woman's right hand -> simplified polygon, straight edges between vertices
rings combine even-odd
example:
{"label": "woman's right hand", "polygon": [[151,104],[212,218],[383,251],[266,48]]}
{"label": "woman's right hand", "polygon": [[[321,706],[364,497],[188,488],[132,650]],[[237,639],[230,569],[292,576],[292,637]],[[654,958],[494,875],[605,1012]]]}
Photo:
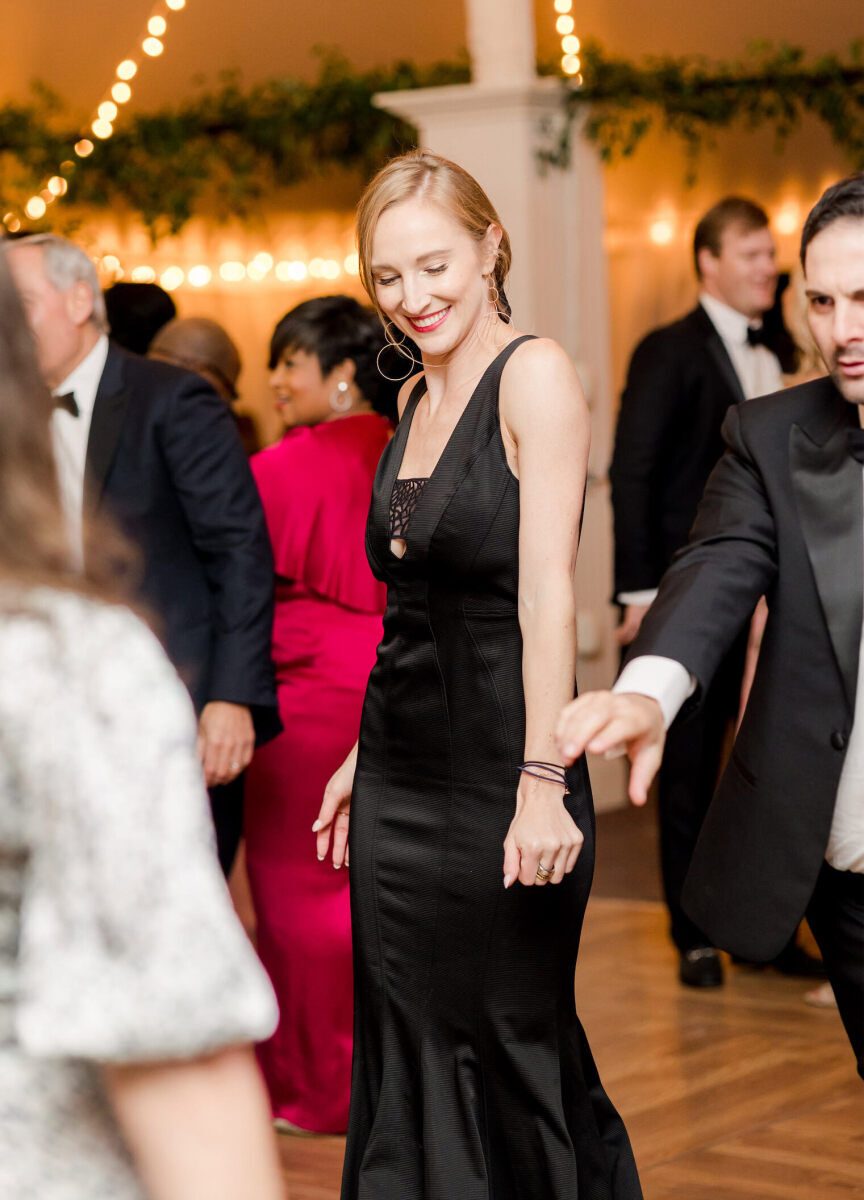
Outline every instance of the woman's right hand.
{"label": "woman's right hand", "polygon": [[322,807],[312,829],[316,835],[317,853],[320,862],[326,857],[332,830],[332,860],[334,868],[339,869],[344,863],[348,865],[347,841],[348,837],[350,803],[359,748],[355,742],[347,758],[330,779],[325,789]]}

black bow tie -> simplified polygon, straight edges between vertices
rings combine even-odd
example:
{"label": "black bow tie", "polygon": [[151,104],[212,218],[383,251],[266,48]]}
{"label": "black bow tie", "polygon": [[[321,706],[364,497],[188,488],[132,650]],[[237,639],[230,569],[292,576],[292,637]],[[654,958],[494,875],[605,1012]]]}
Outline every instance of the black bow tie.
{"label": "black bow tie", "polygon": [[747,332],[747,343],[752,346],[757,346],[761,345],[771,349],[771,339],[766,330],[764,324],[755,328],[748,325]]}
{"label": "black bow tie", "polygon": [[860,463],[864,463],[864,429],[860,428],[849,428],[847,432],[849,452],[854,459]]}
{"label": "black bow tie", "polygon": [[73,417],[77,418],[80,414],[80,410],[73,391],[65,394],[54,397],[55,407],[64,409]]}

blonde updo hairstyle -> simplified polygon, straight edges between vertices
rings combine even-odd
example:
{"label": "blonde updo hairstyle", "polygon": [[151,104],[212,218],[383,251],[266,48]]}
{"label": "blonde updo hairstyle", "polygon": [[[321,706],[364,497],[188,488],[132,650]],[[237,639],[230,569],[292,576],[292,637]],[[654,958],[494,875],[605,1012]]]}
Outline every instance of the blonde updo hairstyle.
{"label": "blonde updo hairstyle", "polygon": [[491,297],[503,319],[509,318],[510,309],[503,288],[511,265],[511,249],[508,235],[487,195],[473,177],[458,164],[424,150],[415,150],[390,160],[376,175],[366,187],[357,208],[357,235],[360,277],[367,293],[383,321],[384,317],[379,307],[371,272],[371,254],[376,227],[382,214],[393,206],[411,199],[425,199],[438,204],[479,243],[492,223],[503,231],[493,270],[489,276]]}

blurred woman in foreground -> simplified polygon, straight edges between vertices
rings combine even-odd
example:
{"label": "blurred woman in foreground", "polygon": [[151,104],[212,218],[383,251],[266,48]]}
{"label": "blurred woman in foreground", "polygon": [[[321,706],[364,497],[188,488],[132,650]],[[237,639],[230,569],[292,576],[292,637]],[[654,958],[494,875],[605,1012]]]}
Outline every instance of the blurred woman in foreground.
{"label": "blurred woman in foreground", "polygon": [[381,635],[385,593],[365,561],[364,530],[375,470],[393,429],[385,414],[394,410],[396,390],[380,377],[376,360],[385,343],[378,316],[349,297],[336,295],[309,300],[292,309],[275,327],[270,350],[271,387],[287,431],[281,441],[250,460],[267,519],[277,577],[273,649],[283,733],[257,752],[246,774],[246,860],[257,919],[257,945],[279,999],[280,1023],[275,1035],[259,1051],[279,1130],[341,1133],[347,1128],[353,1025],[351,937],[347,872],[335,873],[311,854],[307,834],[318,812],[324,786],[354,742],[366,683]]}
{"label": "blurred woman in foreground", "polygon": [[46,1200],[190,1200],[278,1200],[282,1193],[263,1091],[247,1041],[266,1035],[276,1021],[272,993],[233,914],[210,842],[206,794],[196,753],[194,716],[186,693],[151,632],[113,597],[105,582],[117,564],[96,565],[100,550],[91,546],[87,580],[70,570],[50,447],[49,422],[53,403],[38,375],[31,338],[4,259],[0,253],[0,1196]]}

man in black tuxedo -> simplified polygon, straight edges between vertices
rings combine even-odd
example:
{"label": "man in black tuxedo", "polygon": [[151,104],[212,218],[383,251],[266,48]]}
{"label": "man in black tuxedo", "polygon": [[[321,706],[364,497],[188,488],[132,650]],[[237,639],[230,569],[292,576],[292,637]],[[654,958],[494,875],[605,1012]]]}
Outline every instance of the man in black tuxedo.
{"label": "man in black tuxedo", "polygon": [[[712,207],[696,225],[693,247],[695,268],[701,291],[698,306],[679,321],[649,333],[634,351],[623,393],[610,472],[615,536],[615,596],[623,611],[617,639],[623,647],[633,641],[673,555],[686,543],[708,476],[723,452],[721,428],[728,409],[737,402],[782,388],[781,366],[763,326],[763,316],[774,304],[777,282],[774,244],[766,213],[750,200],[730,196]],[[662,874],[672,939],[679,953],[679,976],[684,984],[704,987],[722,984],[721,962],[707,935],[682,911],[681,892],[696,840],[716,784],[725,734],[738,709],[745,645],[743,638],[724,660],[699,711],[670,730],[657,790]]]}
{"label": "man in black tuxedo", "polygon": [[[279,725],[270,652],[273,579],[272,558],[259,497],[229,411],[210,386],[197,374],[130,354],[107,340],[104,303],[93,264],[81,249],[61,237],[42,235],[10,243],[7,257],[34,332],[42,373],[58,400],[52,430],[61,493],[73,553],[82,562],[85,554],[82,517],[86,510],[107,511],[142,554],[141,600],[155,614],[166,649],[188,686],[199,715],[199,749],[208,786],[227,785],[247,766],[255,744],[276,735]],[[231,854],[222,847],[223,867]]]}
{"label": "man in black tuxedo", "polygon": [[727,450],[710,478],[688,545],[668,570],[613,692],[588,694],[563,710],[558,741],[568,762],[586,749],[603,754],[622,746],[631,758],[630,799],[642,804],[663,752],[664,730],[684,703],[698,703],[760,595],[766,595],[769,613],[751,695],[732,755],[700,834],[683,895],[689,913],[717,944],[752,959],[768,959],[783,946],[805,912],[822,954],[862,1075],[864,1071],[864,717],[864,659],[861,655],[864,577],[864,173],[829,188],[807,218],[801,242],[810,329],[830,376],[732,408],[723,427]]}

